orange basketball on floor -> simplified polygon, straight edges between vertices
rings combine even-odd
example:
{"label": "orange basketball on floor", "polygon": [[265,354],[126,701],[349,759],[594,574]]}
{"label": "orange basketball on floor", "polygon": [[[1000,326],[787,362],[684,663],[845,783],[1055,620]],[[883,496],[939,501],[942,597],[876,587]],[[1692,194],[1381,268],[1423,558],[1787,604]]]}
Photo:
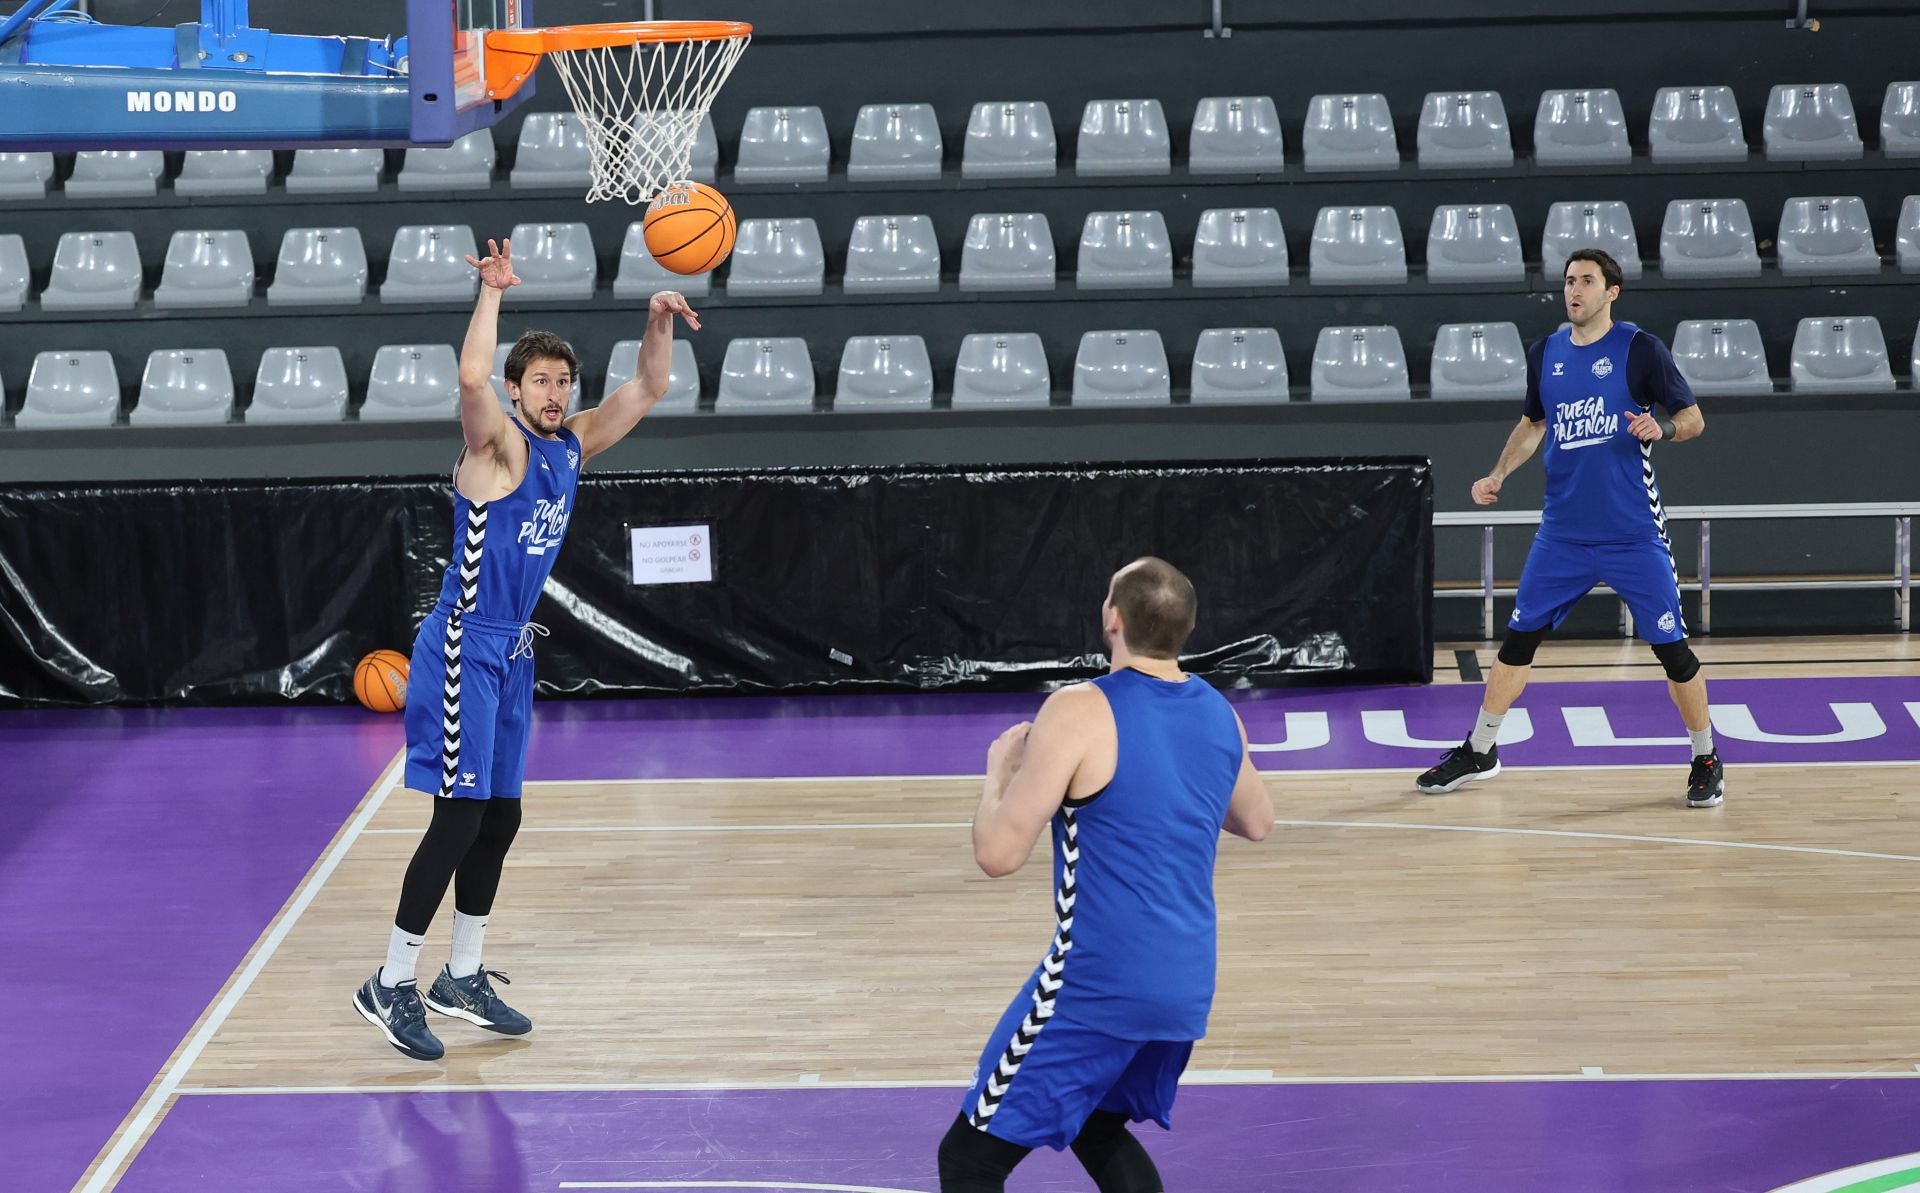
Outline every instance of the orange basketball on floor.
{"label": "orange basketball on floor", "polygon": [[359,702],[371,711],[389,713],[400,711],[405,706],[409,667],[409,659],[395,650],[381,649],[366,655],[356,666],[354,674],[354,693]]}
{"label": "orange basketball on floor", "polygon": [[737,229],[736,218],[729,202],[716,189],[693,181],[667,190],[651,202],[642,223],[648,251],[663,268],[681,275],[704,274],[721,264],[733,249]]}

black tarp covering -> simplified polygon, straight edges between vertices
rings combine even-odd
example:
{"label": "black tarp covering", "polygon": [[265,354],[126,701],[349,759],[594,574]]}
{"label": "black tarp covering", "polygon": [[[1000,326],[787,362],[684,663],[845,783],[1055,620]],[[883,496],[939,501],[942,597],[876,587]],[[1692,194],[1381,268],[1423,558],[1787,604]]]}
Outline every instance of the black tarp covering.
{"label": "black tarp covering", "polygon": [[[1425,459],[1061,466],[994,470],[923,467],[666,472],[585,478],[565,546],[534,618],[552,631],[540,644],[538,675],[542,695],[1032,686],[1098,671],[1104,657],[1097,616],[1110,571],[1139,554],[1162,554],[1194,578],[1202,607],[1189,665],[1219,681],[1275,682],[1294,675],[1409,681],[1431,678],[1432,478]],[[0,491],[0,700],[9,703],[230,703],[290,699],[349,700],[352,663],[375,647],[409,648],[414,626],[434,602],[451,541],[451,495],[444,480],[18,486]],[[627,528],[687,524],[711,527],[713,582],[634,586]]]}

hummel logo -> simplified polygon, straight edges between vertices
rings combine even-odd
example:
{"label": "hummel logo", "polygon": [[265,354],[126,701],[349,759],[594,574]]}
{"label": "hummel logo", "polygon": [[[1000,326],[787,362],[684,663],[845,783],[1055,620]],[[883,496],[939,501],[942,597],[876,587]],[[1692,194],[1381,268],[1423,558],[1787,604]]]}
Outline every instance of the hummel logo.
{"label": "hummel logo", "polygon": [[541,465],[542,469],[550,471],[550,468],[545,459],[541,459]]}
{"label": "hummel logo", "polygon": [[464,772],[460,781],[460,786],[471,788],[476,786],[477,773],[473,772]]}
{"label": "hummel logo", "polygon": [[1564,362],[1555,362],[1552,371],[1551,375],[1557,377],[1564,376]]}

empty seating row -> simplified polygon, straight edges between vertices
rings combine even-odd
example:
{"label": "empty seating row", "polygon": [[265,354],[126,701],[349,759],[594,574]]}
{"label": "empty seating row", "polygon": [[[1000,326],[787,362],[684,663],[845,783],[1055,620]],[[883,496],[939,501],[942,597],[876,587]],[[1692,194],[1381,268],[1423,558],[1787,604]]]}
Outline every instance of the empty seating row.
{"label": "empty seating row", "polygon": [[[1269,326],[1203,330],[1192,354],[1189,400],[1196,405],[1288,402],[1290,378],[1278,331]],[[1874,392],[1895,388],[1884,335],[1872,317],[1812,317],[1799,322],[1793,346],[1788,383],[1799,392]],[[213,348],[155,351],[147,362],[129,422],[135,425],[218,425],[235,417],[235,387],[226,353]],[[1157,330],[1131,329],[1085,333],[1076,358],[1069,400],[1076,405],[1164,404],[1173,400],[1169,359]],[[1438,329],[1430,358],[1430,397],[1518,400],[1526,393],[1526,351],[1513,323],[1447,324]],[[1398,331],[1389,325],[1323,327],[1313,350],[1309,401],[1410,399],[1407,358]],[[1052,402],[1052,379],[1041,339],[1033,332],[967,335],[956,359],[951,404],[955,409],[1045,407]],[[934,371],[922,336],[853,336],[842,348],[833,410],[932,409]],[[345,417],[349,401],[348,375],[337,347],[269,348],[260,359],[248,422],[335,422]],[[110,352],[54,352],[36,356],[17,427],[107,427],[117,421],[121,390]],[[448,419],[458,415],[458,359],[451,345],[387,345],[377,349],[358,416],[362,421]],[[806,340],[789,337],[730,341],[717,385],[715,411],[807,411],[816,405],[816,379]],[[1758,327],[1751,320],[1699,320],[1680,323],[1672,347],[1679,370],[1702,397],[1773,393]],[[690,343],[675,342],[666,392],[654,415],[686,415],[698,411],[702,385]],[[637,368],[639,340],[625,340],[613,347],[606,370],[606,393],[628,380]],[[495,360],[494,385],[505,403],[504,345]],[[1919,329],[1913,368],[1920,374]]]}
{"label": "empty seating row", "polygon": [[[1774,246],[1780,271],[1789,276],[1877,274],[1882,264],[1864,202],[1856,196],[1790,198],[1783,207]],[[1660,237],[1660,269],[1675,279],[1756,277],[1763,271],[1752,221],[1743,199],[1703,199],[1669,203]],[[1198,220],[1191,256],[1191,283],[1198,288],[1284,286],[1292,274],[1281,216],[1274,208],[1208,209]],[[1491,204],[1436,207],[1428,228],[1426,277],[1441,283],[1523,282],[1527,264],[1512,208]],[[1308,278],[1312,284],[1396,284],[1409,279],[1406,243],[1394,208],[1323,207],[1310,237]],[[256,267],[247,235],[239,230],[182,230],[171,236],[153,301],[160,308],[244,307],[254,296]],[[1075,279],[1081,289],[1171,287],[1175,256],[1165,219],[1158,211],[1089,213],[1082,226]],[[843,283],[849,293],[933,292],[942,284],[942,258],[930,216],[859,216],[849,239]],[[801,218],[742,220],[726,286],[730,296],[819,295],[826,284],[826,255],[815,220]],[[970,220],[958,275],[961,290],[1053,289],[1057,280],[1056,252],[1048,217],[1039,213],[986,213]],[[290,229],[283,237],[267,299],[272,305],[356,304],[367,296],[371,269],[357,228]],[[41,305],[48,310],[131,309],[141,296],[142,268],[132,232],[65,233],[58,243]],[[466,225],[412,225],[397,230],[379,297],[387,303],[466,301],[474,296],[477,278],[465,258],[477,253],[475,233]],[[586,224],[520,224],[512,230],[521,285],[508,292],[513,300],[590,300],[598,284],[598,257]],[[1575,249],[1596,246],[1613,254],[1629,279],[1643,275],[1638,241],[1625,203],[1573,201],[1549,209],[1538,258],[1551,271]],[[668,274],[648,253],[638,221],[628,227],[613,293],[631,299],[664,287],[703,297],[712,278]],[[21,309],[28,296],[30,267],[20,236],[0,234],[0,311]],[[1895,257],[1902,272],[1920,272],[1920,196],[1909,196],[1898,220]]]}
{"label": "empty seating row", "polygon": [[[1865,149],[1845,84],[1786,84],[1772,88],[1762,126],[1762,145],[1769,161],[1838,160],[1861,157]],[[1634,156],[1622,103],[1613,89],[1550,90],[1540,97],[1533,124],[1536,164],[1578,166],[1624,164]],[[1402,159],[1386,96],[1369,93],[1312,96],[1303,122],[1302,155],[1307,171],[1397,169]],[[1195,173],[1255,173],[1282,170],[1286,149],[1276,105],[1269,95],[1201,99],[1189,127],[1188,165]],[[1743,161],[1750,149],[1731,87],[1664,87],[1656,93],[1647,128],[1648,151],[1655,162]],[[1502,166],[1515,159],[1506,107],[1497,91],[1429,92],[1416,125],[1416,157],[1422,168]],[[1090,100],[1082,111],[1074,167],[1081,176],[1166,174],[1172,168],[1171,136],[1158,99]],[[945,150],[931,104],[864,104],[856,118],[847,162],[851,181],[939,178]],[[824,182],[830,167],[830,143],[822,109],[802,106],[750,108],[738,140],[734,179],[749,182]],[[962,161],[962,176],[987,179],[1053,174],[1059,155],[1051,113],[1043,102],[986,101],[971,110]],[[521,123],[510,183],[513,187],[579,187],[589,180],[589,151],[583,127],[571,113],[532,113]],[[483,189],[491,185],[497,159],[491,132],[480,130],[445,149],[409,149],[396,183],[403,190]],[[73,197],[134,197],[155,194],[166,167],[159,150],[80,152],[64,190]],[[382,149],[299,149],[284,184],[293,193],[364,193],[378,190],[386,165]],[[173,187],[183,195],[263,194],[274,169],[270,150],[189,151]],[[1889,156],[1920,156],[1920,82],[1889,83],[1881,107],[1880,145]],[[0,198],[40,197],[54,174],[50,153],[0,154]],[[713,182],[720,153],[710,117],[698,129],[690,175]],[[642,113],[643,129],[663,128],[657,115]]]}

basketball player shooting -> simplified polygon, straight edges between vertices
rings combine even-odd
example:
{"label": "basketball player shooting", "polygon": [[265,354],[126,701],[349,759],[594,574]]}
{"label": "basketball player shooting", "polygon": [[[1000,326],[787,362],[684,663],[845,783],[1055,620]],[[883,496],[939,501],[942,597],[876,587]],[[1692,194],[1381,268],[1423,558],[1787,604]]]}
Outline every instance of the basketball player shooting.
{"label": "basketball player shooting", "polygon": [[1259,842],[1275,824],[1271,798],[1247,751],[1245,729],[1224,696],[1180,668],[1178,657],[1195,625],[1196,597],[1187,577],[1164,561],[1148,556],[1114,574],[1101,616],[1112,665],[1108,676],[1059,690],[1045,701],[1034,723],[1015,725],[993,743],[973,833],[976,862],[991,877],[1010,875],[1025,863],[1041,831],[1051,825],[1054,848],[1055,932],[1050,950],[1001,1018],[980,1059],[961,1111],[937,1149],[941,1193],[1000,1193],[1012,1169],[1035,1147],[1071,1148],[1101,1193],[1159,1193],[1159,1172],[1127,1124],[1151,1119],[1168,1128],[1177,1082],[1209,1016],[1215,982],[1216,932],[1213,874],[1220,830]]}
{"label": "basketball player shooting", "polygon": [[[482,962],[483,938],[508,850],[521,823],[521,797],[534,688],[533,640],[546,631],[529,619],[564,540],[582,466],[626,436],[667,390],[675,317],[697,331],[699,318],[678,292],[653,294],[635,375],[594,409],[570,414],[580,363],[570,344],[550,331],[528,331],[512,346],[503,369],[512,415],[501,410],[491,384],[501,298],[518,280],[513,271],[510,242],[490,243],[486,259],[466,258],[481,274],[478,298],[460,358],[460,416],[465,444],[454,473],[455,541],[438,602],[419,628],[413,648],[407,707],[405,785],[434,798],[432,819],[405,873],[386,961],[356,992],[352,1004],[401,1054],[436,1061],[445,1049],[425,1022],[425,1008],[507,1036],[527,1034],[532,1022],[500,999]],[[452,954],[423,998],[416,988],[416,957],[450,882],[455,890]]]}

